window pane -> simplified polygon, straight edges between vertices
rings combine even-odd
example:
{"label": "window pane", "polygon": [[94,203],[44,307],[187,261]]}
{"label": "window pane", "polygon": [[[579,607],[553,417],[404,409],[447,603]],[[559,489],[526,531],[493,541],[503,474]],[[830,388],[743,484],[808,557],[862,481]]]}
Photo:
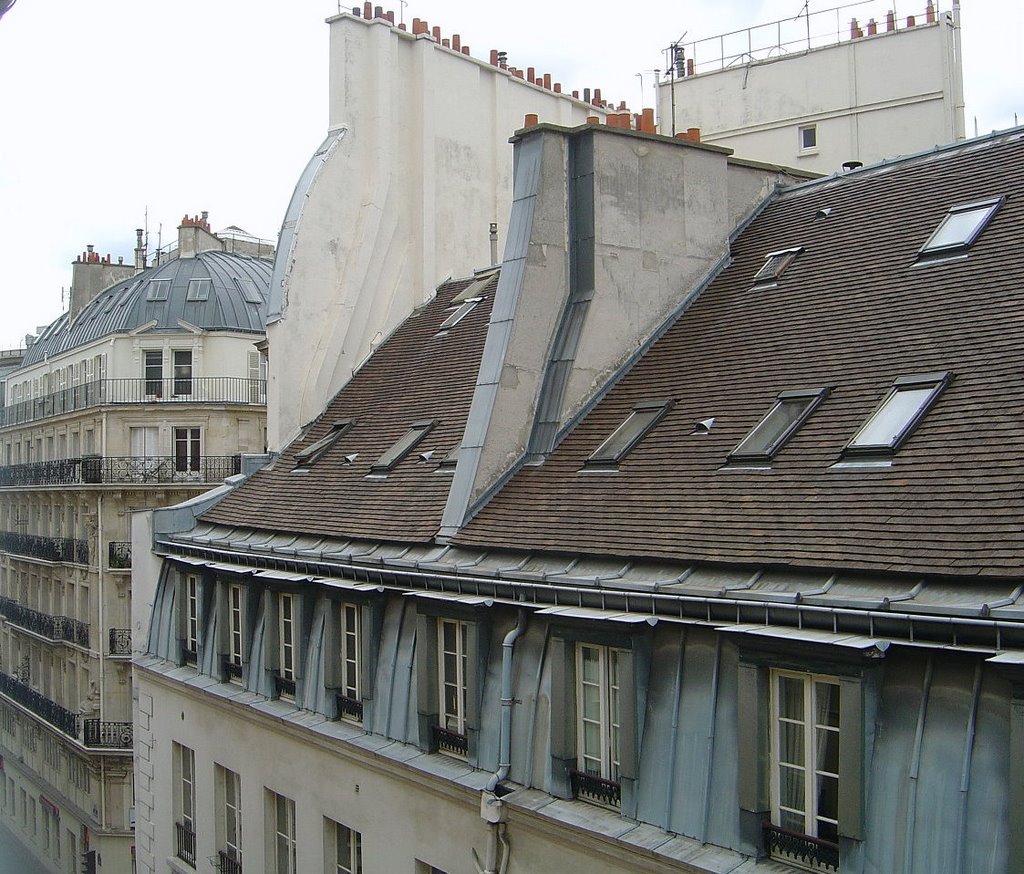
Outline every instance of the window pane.
{"label": "window pane", "polygon": [[817,780],[817,816],[822,817],[835,820],[838,815],[838,777],[818,775]]}
{"label": "window pane", "polygon": [[838,728],[839,724],[840,688],[837,684],[817,682],[815,684],[816,712],[816,720],[819,725],[824,725]]}
{"label": "window pane", "polygon": [[780,762],[796,765],[803,766],[805,762],[804,735],[805,731],[803,724],[779,721],[779,749],[778,753]]}
{"label": "window pane", "polygon": [[914,417],[924,406],[937,389],[936,385],[922,387],[894,390],[875,414],[854,438],[850,447],[891,447],[906,429]]}
{"label": "window pane", "polygon": [[804,721],[804,684],[799,678],[779,676],[779,717],[800,721]]}
{"label": "window pane", "polygon": [[651,408],[635,409],[586,461],[590,463],[617,463],[638,440],[653,426],[666,410],[666,404]]}
{"label": "window pane", "polygon": [[[792,811],[803,811],[805,802],[805,774],[803,770],[789,767],[780,767],[779,771],[780,781],[780,805]],[[807,825],[801,820],[800,827],[801,832]]]}
{"label": "window pane", "polygon": [[984,225],[989,217],[994,211],[997,204],[989,204],[979,208],[950,213],[946,216],[933,236],[927,243],[926,251],[944,248],[966,246]]}
{"label": "window pane", "polygon": [[733,452],[733,456],[768,456],[779,447],[783,439],[799,422],[819,397],[786,398],[778,401],[763,420],[746,436]]}

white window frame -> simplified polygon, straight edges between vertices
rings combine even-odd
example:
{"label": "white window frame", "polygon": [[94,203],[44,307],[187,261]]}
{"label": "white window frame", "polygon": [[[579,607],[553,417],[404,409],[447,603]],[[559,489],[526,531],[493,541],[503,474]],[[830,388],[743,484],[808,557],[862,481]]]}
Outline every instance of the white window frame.
{"label": "white window frame", "polygon": [[[616,648],[579,642],[576,646],[576,732],[577,767],[580,772],[618,783],[621,763],[622,702],[620,673],[622,666],[620,659],[628,651]],[[584,669],[586,653],[594,653],[599,673],[596,679],[587,679]],[[588,699],[597,702],[597,713],[588,712]]]}
{"label": "white window frame", "polygon": [[[811,765],[807,759],[807,752],[819,749],[819,732],[834,733],[837,762],[840,739],[841,711],[841,684],[835,676],[772,669],[769,695],[771,704],[770,739],[772,824],[795,831],[793,817],[803,817],[803,835],[833,842],[832,836],[821,836],[819,829],[819,821],[831,824],[838,830],[838,808],[839,786],[835,789],[836,809],[831,816],[819,812],[815,795],[819,777],[839,782],[840,776],[838,764],[835,772],[823,770],[813,763],[813,779],[806,779]],[[780,684],[783,679],[799,681],[803,687],[803,719],[781,715],[780,710]],[[816,716],[818,687],[822,684],[833,687],[840,698],[835,725],[822,724],[811,718]],[[782,774],[784,770],[802,771],[804,776],[803,810],[782,804]],[[783,724],[797,727],[802,733],[803,762],[785,762],[781,751],[782,735],[780,728]],[[784,815],[790,817],[788,826],[783,821]]]}
{"label": "white window frame", "polygon": [[236,772],[217,764],[216,769],[216,776],[219,799],[219,818],[218,850],[234,861],[242,863],[242,829],[240,775]]}
{"label": "white window frame", "polygon": [[339,687],[342,695],[356,701],[362,700],[362,685],[360,676],[361,668],[362,627],[361,609],[359,605],[351,602],[340,602],[339,607]]}
{"label": "white window frame", "polygon": [[278,595],[278,639],[279,675],[286,680],[294,681],[296,676],[295,667],[296,648],[295,643],[295,594],[281,591]]}
{"label": "white window frame", "polygon": [[[803,154],[809,154],[816,153],[818,149],[817,125],[813,123],[812,124],[800,125],[798,128],[798,151]],[[809,145],[806,142],[806,138],[805,134],[811,131],[814,142]]]}
{"label": "white window frame", "polygon": [[186,605],[185,628],[185,640],[186,650],[198,653],[199,618],[199,579],[197,574],[185,574],[185,601]]}
{"label": "white window frame", "polygon": [[172,446],[175,471],[179,473],[200,474],[202,465],[202,429],[198,427],[186,426],[175,426],[172,430]]}
{"label": "white window frame", "polygon": [[[244,594],[242,585],[237,583],[229,583],[228,588],[228,658],[230,663],[238,667],[242,667],[244,655]],[[231,678],[231,682],[242,682],[237,678]]]}
{"label": "white window frame", "polygon": [[[188,397],[193,395],[194,365],[194,355],[192,349],[176,349],[171,351],[172,381],[172,396],[177,397]],[[182,360],[179,364],[179,356],[182,356]],[[183,356],[187,356],[187,363],[186,363]]]}
{"label": "white window frame", "polygon": [[296,857],[297,847],[296,834],[295,801],[268,789],[272,825],[270,861],[270,870],[275,874],[297,874]]}
{"label": "white window frame", "polygon": [[362,855],[361,836],[360,832],[325,817],[326,839],[330,849],[325,855],[325,874],[362,874]]}
{"label": "white window frame", "polygon": [[[466,732],[468,685],[467,679],[468,659],[468,639],[469,623],[463,620],[441,618],[438,623],[438,670],[439,722],[443,729],[464,736]],[[446,632],[449,628],[453,630],[454,638],[454,648],[446,648]],[[449,707],[448,690],[455,691],[455,696]],[[446,656],[451,656],[452,666],[446,664]]]}

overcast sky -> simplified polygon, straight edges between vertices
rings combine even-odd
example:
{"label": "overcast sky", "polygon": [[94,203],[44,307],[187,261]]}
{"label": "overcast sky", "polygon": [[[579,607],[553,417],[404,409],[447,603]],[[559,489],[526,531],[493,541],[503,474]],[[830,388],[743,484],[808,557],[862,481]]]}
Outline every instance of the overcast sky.
{"label": "overcast sky", "polygon": [[[338,12],[337,0],[143,0],[19,0],[0,22],[0,349],[20,345],[25,335],[63,312],[62,289],[70,285],[72,259],[91,242],[100,253],[132,259],[134,229],[148,222],[151,246],[173,240],[182,215],[208,210],[214,230],[233,224],[262,237],[275,239],[295,182],[327,125],[327,17]],[[409,0],[408,5],[384,4],[408,21],[417,16],[461,36],[477,57],[486,58],[491,47],[507,51],[510,64],[551,72],[568,89],[600,86],[605,97],[627,100],[636,111],[644,88],[650,96],[653,69],[664,67],[663,48],[686,33],[686,41],[799,14],[804,0],[648,0],[642,3],[521,1],[493,4],[472,0]],[[1008,128],[1024,116],[1024,5],[1017,0],[963,0],[962,11],[967,133]],[[926,0],[896,0],[899,16],[915,12]],[[834,0],[809,0],[812,13],[836,7]]]}

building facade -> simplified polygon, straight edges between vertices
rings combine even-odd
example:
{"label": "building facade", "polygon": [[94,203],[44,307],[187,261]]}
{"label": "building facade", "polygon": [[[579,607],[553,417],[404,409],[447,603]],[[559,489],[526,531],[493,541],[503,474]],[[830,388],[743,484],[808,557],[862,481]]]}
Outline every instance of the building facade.
{"label": "building facade", "polygon": [[658,88],[660,131],[669,135],[699,127],[702,140],[731,148],[739,155],[823,174],[839,173],[846,162],[868,164],[965,139],[959,3],[954,1],[951,7],[930,1],[899,9],[899,18],[888,4],[859,3],[819,12],[802,11],[797,17],[670,47],[668,69]]}
{"label": "building facade", "polygon": [[264,451],[266,363],[261,350],[271,267],[266,244],[215,235],[205,215],[183,219],[177,246],[148,268],[140,234],[135,264],[114,263],[89,249],[75,261],[70,310],[33,340],[18,368],[7,374],[0,432],[0,691],[3,822],[38,854],[41,871],[78,872],[83,859],[97,871],[130,872],[135,858],[133,833],[130,514],[181,501],[241,471],[241,454]]}

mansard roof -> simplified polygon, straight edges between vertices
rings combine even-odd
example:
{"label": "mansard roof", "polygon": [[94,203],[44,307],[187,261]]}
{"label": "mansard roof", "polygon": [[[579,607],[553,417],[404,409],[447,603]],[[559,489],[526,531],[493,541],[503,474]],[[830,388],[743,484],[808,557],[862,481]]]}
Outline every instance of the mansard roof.
{"label": "mansard roof", "polygon": [[[795,187],[778,194],[732,243],[732,261],[640,360],[568,432],[542,465],[522,467],[455,538],[460,545],[705,561],[940,574],[1014,576],[1024,574],[1024,527],[1020,522],[1020,485],[1024,478],[1024,263],[1019,253],[1024,214],[1024,175],[1007,169],[1024,166],[1024,131],[1017,131]],[[844,458],[844,448],[888,395],[897,378],[917,374],[945,374],[949,384],[901,446],[881,458]],[[828,395],[765,465],[729,464],[729,456],[784,391],[828,388]],[[953,207],[1006,198],[969,249],[925,261],[921,250]],[[589,470],[585,462],[637,405],[652,399],[672,400],[672,407],[612,470]],[[773,283],[754,282],[767,256],[800,249]]]}
{"label": "mansard roof", "polygon": [[[29,365],[79,347],[105,336],[127,333],[155,320],[155,331],[184,331],[179,320],[205,330],[264,331],[273,261],[249,256],[207,250],[192,257],[179,257],[148,269],[103,291],[70,320],[67,312],[48,326],[26,353],[24,365]],[[210,289],[206,300],[188,300],[188,286],[191,279],[211,279]],[[147,300],[147,290],[152,280],[170,280],[164,300]]]}
{"label": "mansard roof", "polygon": [[[497,280],[497,273],[484,285],[478,277],[446,282],[432,301],[410,317],[379,346],[329,404],[324,413],[269,466],[261,470],[202,516],[205,521],[297,533],[419,541],[429,540],[436,534],[451,482],[450,470],[440,462],[460,444],[476,381]],[[417,425],[427,432],[405,456],[383,470],[381,462],[401,438]],[[461,305],[458,300],[468,290],[483,299],[450,328],[441,329]],[[320,452],[304,452],[333,434],[338,438]]]}

